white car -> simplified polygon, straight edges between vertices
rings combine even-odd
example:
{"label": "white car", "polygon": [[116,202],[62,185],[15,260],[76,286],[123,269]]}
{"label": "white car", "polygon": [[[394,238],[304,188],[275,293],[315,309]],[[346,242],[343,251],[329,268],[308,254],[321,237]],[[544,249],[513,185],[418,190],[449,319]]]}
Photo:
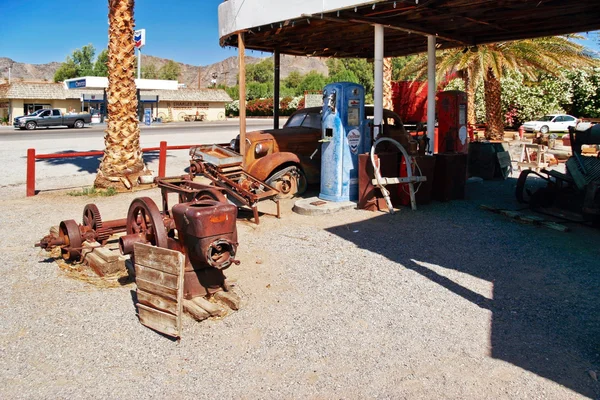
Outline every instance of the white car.
{"label": "white car", "polygon": [[528,121],[523,124],[525,131],[538,132],[545,134],[552,131],[568,131],[568,128],[577,124],[578,120],[574,116],[563,114],[553,114],[551,115],[546,115],[534,121]]}

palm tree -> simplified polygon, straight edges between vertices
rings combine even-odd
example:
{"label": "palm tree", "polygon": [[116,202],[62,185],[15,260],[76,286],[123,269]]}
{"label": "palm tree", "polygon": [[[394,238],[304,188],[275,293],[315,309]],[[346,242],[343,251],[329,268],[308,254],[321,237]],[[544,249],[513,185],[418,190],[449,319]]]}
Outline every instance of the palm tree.
{"label": "palm tree", "polygon": [[390,109],[388,110],[393,110],[392,91],[392,58],[384,58],[383,61],[383,108]]}
{"label": "palm tree", "polygon": [[[556,36],[490,44],[461,49],[449,49],[436,52],[436,78],[438,82],[450,74],[457,72],[464,78],[468,102],[468,123],[475,123],[474,104],[474,96],[476,85],[483,81],[484,87],[487,129],[485,134],[487,139],[502,139],[504,134],[504,121],[502,111],[500,78],[510,70],[520,72],[528,79],[535,80],[541,71],[557,76],[562,68],[571,68],[594,65],[596,61],[584,52],[585,48],[569,40],[578,36],[569,35],[567,36]],[[415,80],[422,80],[427,72],[427,54],[422,54],[407,63],[400,73],[401,77],[416,75]]]}
{"label": "palm tree", "polygon": [[144,169],[141,147],[139,142],[140,134],[138,123],[137,109],[138,105],[134,75],[135,71],[134,40],[134,20],[133,16],[134,0],[109,0],[108,82],[107,101],[108,120],[105,138],[105,149],[95,181],[95,187],[104,188],[113,187],[117,189],[129,188],[137,183],[137,178]]}

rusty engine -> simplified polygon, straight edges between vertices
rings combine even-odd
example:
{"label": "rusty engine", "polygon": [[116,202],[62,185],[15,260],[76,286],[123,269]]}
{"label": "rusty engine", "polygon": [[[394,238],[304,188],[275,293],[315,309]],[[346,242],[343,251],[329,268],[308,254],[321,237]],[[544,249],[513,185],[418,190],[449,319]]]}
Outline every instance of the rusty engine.
{"label": "rusty engine", "polygon": [[[223,270],[234,264],[240,264],[235,258],[238,245],[236,224],[237,206],[228,203],[226,198],[218,188],[202,185],[181,177],[156,180],[162,192],[163,202],[163,211],[161,212],[154,201],[147,197],[136,198],[131,202],[126,218],[117,220],[102,222],[97,206],[90,204],[85,207],[82,224],[78,224],[73,220],[61,221],[58,231],[46,236],[36,245],[48,250],[59,246],[63,259],[71,261],[84,261],[84,242],[99,242],[104,246],[112,234],[125,232],[119,239],[119,248],[122,254],[134,257],[133,249],[136,242],[179,251],[185,255],[184,297],[189,299],[214,293],[221,290],[229,290]],[[179,202],[169,211],[168,204],[168,193],[179,193]]]}

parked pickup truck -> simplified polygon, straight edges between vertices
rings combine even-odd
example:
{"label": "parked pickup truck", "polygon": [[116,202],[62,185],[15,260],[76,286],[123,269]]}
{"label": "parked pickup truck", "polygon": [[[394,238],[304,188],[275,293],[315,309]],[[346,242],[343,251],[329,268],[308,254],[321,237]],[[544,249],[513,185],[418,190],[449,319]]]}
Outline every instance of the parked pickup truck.
{"label": "parked pickup truck", "polygon": [[21,129],[33,130],[39,127],[45,127],[66,126],[70,128],[83,128],[85,123],[91,123],[91,116],[89,113],[75,114],[62,114],[61,110],[57,109],[40,109],[29,115],[17,117],[14,120],[13,127]]}

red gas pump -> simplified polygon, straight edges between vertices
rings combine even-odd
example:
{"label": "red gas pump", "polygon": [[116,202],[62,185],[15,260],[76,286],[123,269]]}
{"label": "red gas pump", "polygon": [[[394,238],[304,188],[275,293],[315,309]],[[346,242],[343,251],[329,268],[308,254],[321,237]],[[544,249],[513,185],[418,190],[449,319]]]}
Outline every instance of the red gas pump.
{"label": "red gas pump", "polygon": [[444,201],[464,198],[465,193],[467,170],[467,158],[469,139],[467,124],[467,97],[465,92],[459,91],[446,91],[437,93],[436,102],[438,126],[437,147],[439,151],[436,155],[432,194],[434,199]]}
{"label": "red gas pump", "polygon": [[438,135],[436,139],[438,152],[441,153],[468,153],[468,148],[469,138],[467,126],[467,97],[465,92],[459,91],[444,91],[438,93],[436,97],[436,102],[438,126]]}

